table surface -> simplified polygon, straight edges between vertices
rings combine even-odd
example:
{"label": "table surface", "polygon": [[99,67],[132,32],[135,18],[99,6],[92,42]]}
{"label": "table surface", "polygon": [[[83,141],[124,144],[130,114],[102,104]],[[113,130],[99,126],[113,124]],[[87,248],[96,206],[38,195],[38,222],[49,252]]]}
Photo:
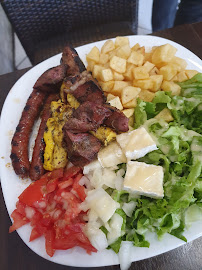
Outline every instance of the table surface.
{"label": "table surface", "polygon": [[[37,255],[25,245],[16,232],[9,234],[8,229],[11,224],[11,222],[6,209],[1,190],[0,192],[0,240],[2,244],[0,255],[0,269],[5,270],[22,270],[26,269],[33,270],[42,270],[46,269],[53,270],[72,269],[78,269],[73,267],[67,267],[50,262]],[[140,270],[177,270],[181,269],[186,270],[202,270],[202,237],[197,239],[178,248],[163,254],[144,260],[133,263],[130,269]],[[152,35],[163,37],[179,43],[190,50],[202,59],[202,22],[197,24],[184,25],[169,29],[154,33]],[[14,84],[28,69],[25,69],[0,76],[0,112],[1,110],[5,99],[9,91]],[[90,269],[105,269],[110,270],[119,269],[119,266],[108,266],[110,267],[94,268]],[[89,268],[81,268],[85,270]]]}

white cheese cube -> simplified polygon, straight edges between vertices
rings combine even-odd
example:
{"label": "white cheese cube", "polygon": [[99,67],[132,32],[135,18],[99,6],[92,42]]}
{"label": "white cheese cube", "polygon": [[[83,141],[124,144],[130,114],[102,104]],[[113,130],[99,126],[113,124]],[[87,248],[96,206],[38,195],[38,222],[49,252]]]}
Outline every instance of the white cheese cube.
{"label": "white cheese cube", "polygon": [[94,210],[97,214],[100,219],[105,223],[112,217],[116,210],[116,209],[120,207],[120,204],[114,201],[111,197],[104,189],[100,188],[93,190],[88,192],[88,194],[86,198],[86,202],[89,208]]}
{"label": "white cheese cube", "polygon": [[163,185],[163,179],[164,175],[163,171],[163,167],[154,165],[150,165],[142,162],[130,161],[127,164],[127,169],[124,181],[124,189],[136,194],[143,195],[148,197],[157,198],[163,198],[164,194]]}
{"label": "white cheese cube", "polygon": [[117,136],[116,139],[126,156],[128,160],[135,159],[133,160],[138,159],[144,156],[148,153],[157,149],[156,143],[154,141],[150,135],[146,130],[144,127],[141,127],[137,129],[126,133],[123,133]]}
{"label": "white cheese cube", "polygon": [[105,147],[98,152],[98,159],[100,163],[103,168],[107,167],[112,167],[117,165],[121,163],[125,163],[126,162],[126,158],[122,151],[122,150],[117,142],[112,142],[106,147]]}

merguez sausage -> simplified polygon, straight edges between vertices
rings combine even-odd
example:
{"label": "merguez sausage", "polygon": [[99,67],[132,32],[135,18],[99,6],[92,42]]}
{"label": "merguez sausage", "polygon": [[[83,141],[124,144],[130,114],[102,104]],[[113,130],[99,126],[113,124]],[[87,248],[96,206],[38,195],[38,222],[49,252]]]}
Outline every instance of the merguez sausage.
{"label": "merguez sausage", "polygon": [[12,164],[16,174],[23,178],[28,177],[29,175],[29,171],[30,165],[28,155],[28,148],[30,135],[35,121],[41,111],[46,95],[45,93],[37,91],[35,88],[29,97],[22,113],[21,118],[14,134],[11,144],[11,155],[10,155],[12,162]]}
{"label": "merguez sausage", "polygon": [[43,138],[44,132],[46,128],[46,125],[47,121],[51,116],[51,111],[50,106],[52,101],[55,101],[59,99],[59,96],[56,94],[50,94],[45,103],[43,111],[41,117],[41,123],[38,132],[35,142],[35,145],[33,151],[32,160],[31,162],[29,175],[31,179],[31,180],[35,181],[41,178],[41,177],[45,172],[44,168],[43,167],[44,156],[45,144]]}

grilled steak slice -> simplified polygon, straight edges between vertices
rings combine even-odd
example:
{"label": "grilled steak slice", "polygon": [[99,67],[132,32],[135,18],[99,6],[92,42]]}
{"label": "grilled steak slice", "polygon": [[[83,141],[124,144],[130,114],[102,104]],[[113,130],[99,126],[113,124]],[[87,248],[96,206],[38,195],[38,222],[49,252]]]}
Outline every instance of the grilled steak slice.
{"label": "grilled steak slice", "polygon": [[34,86],[34,89],[38,89],[37,90],[50,93],[51,92],[58,92],[63,81],[66,75],[67,67],[67,65],[62,65],[64,64],[57,66],[49,69],[46,71],[39,77]]}
{"label": "grilled steak slice", "polygon": [[75,49],[71,47],[67,46],[66,46],[63,51],[62,57],[60,62],[68,66],[66,75],[69,76],[73,75],[78,74],[86,70],[86,69],[83,63],[79,57]]}
{"label": "grilled steak slice", "polygon": [[106,100],[106,98],[103,91],[98,84],[96,80],[92,78],[92,76],[89,72],[85,71],[78,75],[78,74],[75,76],[71,76],[65,79],[64,84],[65,84],[64,91],[66,93],[70,93],[81,103],[83,103],[87,101],[91,101],[98,104],[103,104]]}
{"label": "grilled steak slice", "polygon": [[114,129],[117,133],[122,132],[127,132],[129,129],[128,123],[129,119],[120,111],[114,107],[113,107],[109,105],[105,105],[105,107],[109,108],[111,111],[111,115],[104,121],[104,125],[105,125]]}
{"label": "grilled steak slice", "polygon": [[111,111],[109,108],[105,107],[102,105],[96,104],[92,102],[87,101],[87,102],[81,104],[74,112],[72,116],[72,118],[70,118],[66,121],[65,126],[66,129],[69,130],[74,133],[79,133],[91,131],[95,130],[103,123],[105,119],[111,115]]}
{"label": "grilled steak slice", "polygon": [[95,137],[94,136],[87,133],[82,133],[74,134],[64,128],[63,129],[64,135],[64,139],[66,143],[67,151],[68,155],[68,159],[76,166],[82,167],[89,163],[96,158],[97,154],[99,151],[101,147],[101,142]]}

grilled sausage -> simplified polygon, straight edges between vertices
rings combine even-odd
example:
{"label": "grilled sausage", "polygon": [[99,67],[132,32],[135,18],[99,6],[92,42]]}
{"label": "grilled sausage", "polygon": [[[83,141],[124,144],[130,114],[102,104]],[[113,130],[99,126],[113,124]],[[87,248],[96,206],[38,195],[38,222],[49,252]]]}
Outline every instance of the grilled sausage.
{"label": "grilled sausage", "polygon": [[47,121],[51,116],[51,111],[50,106],[52,101],[55,101],[59,99],[59,96],[56,94],[50,94],[45,102],[44,108],[41,117],[41,121],[37,136],[35,141],[35,145],[33,151],[32,159],[30,167],[29,175],[31,179],[31,180],[35,181],[41,178],[41,177],[45,172],[44,168],[43,167],[44,156],[45,144],[43,138],[44,133],[46,126]]}
{"label": "grilled sausage", "polygon": [[23,178],[28,177],[29,175],[29,171],[30,165],[28,155],[28,151],[29,139],[34,123],[38,116],[41,110],[44,101],[46,96],[46,94],[42,92],[38,92],[35,88],[29,97],[22,113],[21,118],[14,134],[11,144],[11,155],[10,155],[12,162],[12,164],[16,174]]}

